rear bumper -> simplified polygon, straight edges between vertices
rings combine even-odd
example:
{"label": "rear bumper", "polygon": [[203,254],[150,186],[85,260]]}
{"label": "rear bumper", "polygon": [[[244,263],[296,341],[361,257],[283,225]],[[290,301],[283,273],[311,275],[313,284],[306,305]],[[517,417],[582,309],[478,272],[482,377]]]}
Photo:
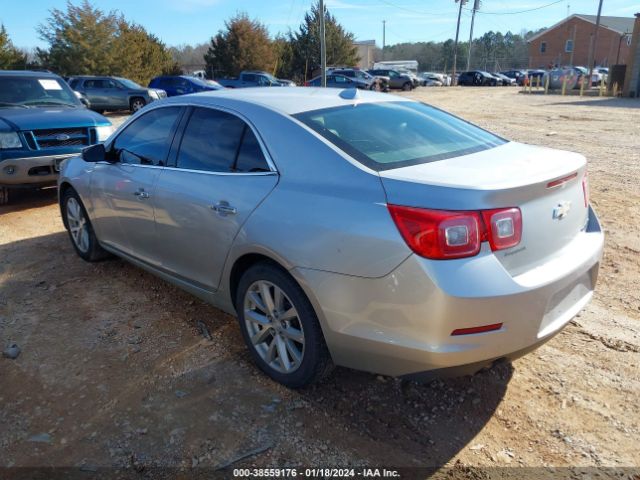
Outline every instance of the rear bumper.
{"label": "rear bumper", "polygon": [[54,184],[57,180],[61,162],[67,158],[77,155],[77,153],[50,155],[36,157],[18,158],[7,159],[0,161],[0,185],[9,187],[30,186],[38,186]]}
{"label": "rear bumper", "polygon": [[[487,247],[474,259],[432,261],[413,255],[387,276],[380,278],[363,278],[305,269],[294,269],[292,273],[296,276],[307,292],[318,313],[329,349],[336,364],[387,375],[426,378],[430,376],[472,373],[499,358],[513,358],[542,344],[562,329],[591,299],[596,282],[604,239],[597,217],[590,208],[588,227],[565,249],[567,253],[531,271],[513,278]],[[451,337],[453,329],[503,323],[499,331]]]}

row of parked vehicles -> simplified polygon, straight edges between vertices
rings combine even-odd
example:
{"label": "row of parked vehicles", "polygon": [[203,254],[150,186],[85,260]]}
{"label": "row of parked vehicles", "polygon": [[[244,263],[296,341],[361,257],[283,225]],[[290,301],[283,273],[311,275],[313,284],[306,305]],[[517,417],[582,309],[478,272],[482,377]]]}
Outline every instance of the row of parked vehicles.
{"label": "row of parked vehicles", "polygon": [[[566,67],[559,67],[547,70],[541,69],[515,69],[498,72],[490,72],[479,70],[468,71],[460,73],[458,80],[458,85],[467,86],[497,86],[502,85],[506,86],[513,85],[521,86],[530,84],[530,83],[542,85],[547,81],[545,77],[549,76],[550,88],[560,88],[562,82],[566,79],[568,80],[568,88],[579,88],[582,79],[588,77],[589,73],[587,67],[577,66],[568,66]],[[607,67],[596,67],[593,71],[590,84],[594,86],[600,85],[602,81],[607,84],[609,71]]]}

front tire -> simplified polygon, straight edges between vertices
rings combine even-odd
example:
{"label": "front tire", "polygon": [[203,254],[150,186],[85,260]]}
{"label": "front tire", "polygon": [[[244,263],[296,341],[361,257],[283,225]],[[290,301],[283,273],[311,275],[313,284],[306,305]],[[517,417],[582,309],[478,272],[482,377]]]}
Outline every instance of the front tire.
{"label": "front tire", "polygon": [[405,82],[402,87],[402,90],[405,91],[410,91],[412,88],[412,86],[410,82]]}
{"label": "front tire", "polygon": [[62,212],[64,223],[67,228],[72,244],[77,254],[84,260],[88,262],[94,262],[102,260],[111,256],[100,245],[96,237],[92,226],[86,211],[77,193],[73,189],[69,189],[63,194],[62,201]]}
{"label": "front tire", "polygon": [[260,369],[276,381],[290,388],[299,388],[314,382],[326,375],[331,367],[330,358],[316,314],[310,302],[299,285],[284,270],[269,262],[261,262],[249,268],[242,276],[238,286],[235,304],[243,337],[253,359]]}

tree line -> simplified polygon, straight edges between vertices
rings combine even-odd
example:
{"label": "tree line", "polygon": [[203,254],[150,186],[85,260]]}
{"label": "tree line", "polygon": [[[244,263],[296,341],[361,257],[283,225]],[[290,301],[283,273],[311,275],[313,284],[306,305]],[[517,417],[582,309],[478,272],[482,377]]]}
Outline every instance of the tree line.
{"label": "tree line", "polygon": [[[353,34],[347,31],[326,8],[322,13],[318,3],[313,4],[298,28],[272,37],[264,24],[242,12],[226,21],[224,27],[211,38],[209,42],[193,46],[168,47],[157,37],[138,24],[128,21],[117,11],[103,11],[87,0],[76,5],[68,1],[65,9],[51,9],[49,18],[37,28],[39,35],[47,44],[47,48],[38,48],[33,56],[14,47],[4,26],[0,25],[0,69],[38,68],[51,70],[63,76],[88,74],[124,76],[145,85],[152,77],[162,74],[178,74],[203,69],[213,78],[237,75],[240,71],[250,69],[267,71],[281,78],[288,78],[301,82],[317,73],[320,60],[319,28],[321,15],[325,16],[325,28],[327,65],[354,66],[359,60]],[[492,70],[516,67],[526,67],[528,63],[527,39],[537,32],[503,33],[490,31],[473,41],[473,61],[470,67]],[[418,60],[420,70],[450,71],[453,62],[454,42],[450,39],[442,42],[421,42],[396,44],[375,52],[374,60]],[[468,42],[459,42],[458,47],[458,70],[465,70]]]}

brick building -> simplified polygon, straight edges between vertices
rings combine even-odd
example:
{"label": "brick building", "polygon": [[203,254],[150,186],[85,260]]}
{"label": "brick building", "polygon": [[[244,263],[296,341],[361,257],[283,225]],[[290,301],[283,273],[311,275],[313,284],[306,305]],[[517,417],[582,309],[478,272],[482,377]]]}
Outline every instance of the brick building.
{"label": "brick building", "polygon": [[640,97],[640,13],[637,13],[636,16],[630,49],[631,51],[627,63],[626,74],[624,82],[624,89],[623,96]]}
{"label": "brick building", "polygon": [[[546,68],[551,65],[556,66],[574,65],[588,67],[588,59],[596,23],[596,15],[590,15],[574,14],[528,39],[529,47],[529,68]],[[635,18],[602,16],[599,29],[597,46],[594,56],[594,66],[609,66],[615,64],[625,64],[630,54],[631,37]]]}

